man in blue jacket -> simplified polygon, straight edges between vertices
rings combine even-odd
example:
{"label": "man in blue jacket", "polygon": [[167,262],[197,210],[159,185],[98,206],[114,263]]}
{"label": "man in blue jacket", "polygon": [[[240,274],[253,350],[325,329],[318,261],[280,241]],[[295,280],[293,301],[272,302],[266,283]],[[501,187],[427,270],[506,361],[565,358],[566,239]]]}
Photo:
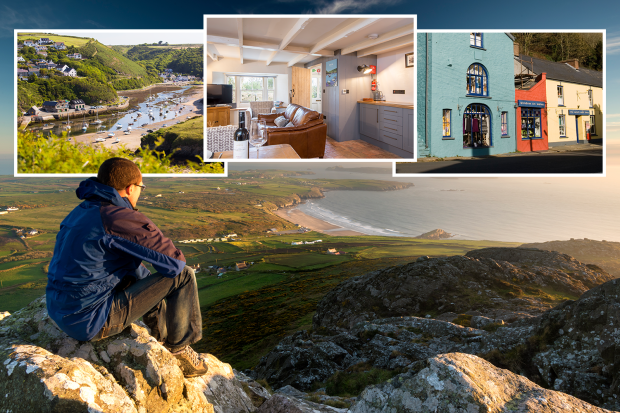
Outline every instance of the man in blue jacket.
{"label": "man in blue jacket", "polygon": [[[145,188],[139,168],[131,161],[121,158],[111,158],[102,163],[96,177],[81,182],[75,194],[83,201],[63,221],[56,239],[54,254],[49,267],[46,295],[49,315],[65,333],[79,341],[96,341],[119,333],[141,317],[155,338],[166,346],[179,361],[185,377],[194,377],[207,373],[207,365],[190,346],[202,338],[202,323],[194,270],[186,266],[184,255],[157,227],[154,223],[135,208],[140,195]],[[151,263],[158,273],[151,274],[141,261]]]}

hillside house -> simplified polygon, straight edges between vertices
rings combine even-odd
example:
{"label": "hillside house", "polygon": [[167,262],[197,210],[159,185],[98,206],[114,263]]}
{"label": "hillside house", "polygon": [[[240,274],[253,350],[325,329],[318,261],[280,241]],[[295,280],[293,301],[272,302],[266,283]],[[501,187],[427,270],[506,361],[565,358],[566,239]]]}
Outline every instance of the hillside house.
{"label": "hillside house", "polygon": [[69,106],[71,109],[80,110],[84,110],[85,108],[85,104],[83,100],[79,99],[74,99],[69,102]]}
{"label": "hillside house", "polygon": [[162,197],[162,194],[158,194],[154,197]]}
{"label": "hillside house", "polygon": [[46,45],[54,43],[51,39],[47,38],[41,38],[38,40],[38,44],[42,45]]}
{"label": "hillside house", "polygon": [[43,103],[42,109],[46,112],[53,113],[64,112],[68,111],[68,105],[67,107],[66,101],[60,100],[58,101],[47,101]]}
{"label": "hillside house", "polygon": [[65,46],[64,42],[57,42],[52,46],[58,50],[66,50],[66,46]]}
{"label": "hillside house", "polygon": [[38,107],[34,106],[30,108],[26,113],[27,116],[38,116],[40,112],[40,110]]}
{"label": "hillside house", "polygon": [[327,253],[330,254],[334,255],[338,255],[340,254],[335,248],[331,248],[327,250]]}
{"label": "hillside house", "polygon": [[38,231],[33,229],[34,230],[29,231],[28,234],[29,235],[34,236],[32,235],[37,235],[38,233]]}
{"label": "hillside house", "polygon": [[82,59],[82,55],[79,53],[74,53],[72,54],[67,54],[67,57],[71,59],[77,60],[81,60]]}
{"label": "hillside house", "polygon": [[75,69],[67,67],[67,68],[62,71],[63,76],[76,77],[77,77],[77,73]]}
{"label": "hillside house", "polygon": [[24,42],[24,46],[29,47],[35,47],[36,43],[34,41],[30,40],[25,40]]}
{"label": "hillside house", "polygon": [[45,46],[35,46],[35,52],[39,53],[41,52],[45,52],[47,51],[47,47]]}
{"label": "hillside house", "polygon": [[17,71],[17,76],[19,77],[26,76],[27,78],[28,74],[28,70],[18,68]]}
{"label": "hillside house", "polygon": [[247,264],[244,262],[240,262],[242,263],[236,263],[235,267],[236,271],[239,271],[244,270],[248,268]]}
{"label": "hillside house", "polygon": [[28,69],[28,75],[32,75],[33,74],[37,76],[39,76],[40,72],[40,70],[39,68],[35,68],[33,67]]}
{"label": "hillside house", "polygon": [[18,56],[17,59],[18,62],[25,62],[25,60],[22,56]]}

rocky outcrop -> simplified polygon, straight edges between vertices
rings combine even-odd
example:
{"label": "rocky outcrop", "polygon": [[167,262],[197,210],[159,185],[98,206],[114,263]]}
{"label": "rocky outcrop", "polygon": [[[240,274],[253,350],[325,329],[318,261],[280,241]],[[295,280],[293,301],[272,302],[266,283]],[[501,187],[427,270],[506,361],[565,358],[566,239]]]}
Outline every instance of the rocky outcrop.
{"label": "rocky outcrop", "polygon": [[433,240],[452,238],[455,235],[448,233],[441,229],[437,229],[430,231],[415,237],[417,239],[426,239]]}
{"label": "rocky outcrop", "polygon": [[[356,371],[356,366],[402,372],[418,372],[420,363],[447,353],[479,354],[498,367],[509,369],[541,386],[566,393],[599,407],[620,411],[620,280],[613,279],[588,290],[587,286],[608,280],[611,276],[595,266],[585,265],[568,256],[551,252],[504,249],[494,250],[486,249],[470,253],[470,257],[452,257],[444,259],[423,259],[418,262],[372,273],[342,282],[319,303],[313,330],[298,332],[284,339],[262,359],[252,373],[253,377],[267,379],[275,388],[291,385],[303,390],[319,382],[326,382],[338,372]],[[565,300],[555,307],[544,311],[545,299],[526,294],[538,284],[551,293],[558,290],[582,296],[575,300]],[[425,295],[442,307],[444,297],[459,305],[457,311],[419,317],[412,316]],[[501,308],[477,304],[476,297],[493,296]],[[474,289],[477,284],[481,294],[471,294],[468,302],[461,298],[461,288]],[[519,296],[498,293],[497,288],[513,293],[517,287],[525,293]],[[412,301],[395,308],[394,300],[408,299]],[[380,317],[391,310],[393,317]],[[345,323],[338,323],[337,317],[342,317]]]}
{"label": "rocky outcrop", "polygon": [[601,413],[609,411],[591,405],[569,395],[539,387],[527,379],[505,370],[499,369],[484,360],[472,355],[453,353],[434,357],[425,362],[425,367],[416,373],[405,373],[379,385],[367,387],[360,396],[360,400],[353,405],[348,412],[355,413],[412,412],[420,413],[443,412],[498,412],[549,413],[565,412],[578,413]]}
{"label": "rocky outcrop", "polygon": [[[340,284],[325,296],[318,305],[313,321],[313,329],[318,330],[338,331],[351,329],[357,323],[386,317],[450,313],[475,315],[508,322],[541,314],[562,296],[577,297],[593,286],[614,278],[596,266],[585,265],[565,255],[546,251],[530,251],[517,248],[494,248],[469,252],[466,256],[430,259],[422,256],[415,262],[370,273],[350,279]],[[525,260],[525,256],[532,256],[531,260]]]}
{"label": "rocky outcrop", "polygon": [[231,367],[208,354],[202,354],[209,366],[209,373],[199,378],[185,379],[174,357],[149,334],[145,326],[134,323],[121,334],[96,342],[79,342],[63,333],[48,316],[44,297],[0,321],[0,394],[0,410],[16,412],[50,411],[65,412],[164,412],[171,411],[204,412],[252,412],[257,409],[250,396],[255,393],[248,385],[237,379]]}

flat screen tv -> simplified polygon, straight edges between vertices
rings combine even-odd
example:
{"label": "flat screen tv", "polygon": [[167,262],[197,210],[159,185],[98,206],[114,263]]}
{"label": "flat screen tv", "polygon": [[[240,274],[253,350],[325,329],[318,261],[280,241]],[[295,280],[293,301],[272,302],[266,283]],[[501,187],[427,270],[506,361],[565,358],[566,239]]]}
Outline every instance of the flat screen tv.
{"label": "flat screen tv", "polygon": [[226,84],[207,84],[207,105],[229,104],[233,103],[233,89],[232,85]]}

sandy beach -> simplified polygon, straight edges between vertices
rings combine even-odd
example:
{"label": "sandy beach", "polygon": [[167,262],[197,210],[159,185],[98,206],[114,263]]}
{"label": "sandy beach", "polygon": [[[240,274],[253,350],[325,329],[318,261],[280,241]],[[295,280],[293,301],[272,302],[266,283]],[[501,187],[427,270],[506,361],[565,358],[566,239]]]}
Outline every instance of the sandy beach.
{"label": "sandy beach", "polygon": [[[102,133],[90,133],[81,135],[75,138],[75,143],[83,143],[93,145],[99,145],[111,148],[119,148],[122,144],[128,149],[134,151],[140,147],[142,134],[146,133],[147,130],[154,130],[160,128],[166,123],[168,127],[175,125],[177,121],[184,121],[190,118],[203,114],[203,105],[197,101],[204,98],[202,89],[197,89],[196,93],[192,94],[187,102],[182,104],[178,104],[171,108],[170,111],[179,111],[181,106],[185,106],[176,118],[172,118],[162,121],[150,124],[145,127],[133,127],[130,133],[125,135],[123,130],[119,129],[114,131],[115,137],[107,137],[108,132]],[[95,139],[100,137],[105,138],[106,142],[95,142]],[[141,124],[141,118],[137,119],[136,124]],[[116,142],[116,138],[121,138],[120,142]]]}
{"label": "sandy beach", "polygon": [[282,208],[274,212],[276,215],[288,221],[327,235],[338,236],[353,236],[368,235],[355,231],[349,230],[314,217],[308,215],[294,207],[292,208]]}

